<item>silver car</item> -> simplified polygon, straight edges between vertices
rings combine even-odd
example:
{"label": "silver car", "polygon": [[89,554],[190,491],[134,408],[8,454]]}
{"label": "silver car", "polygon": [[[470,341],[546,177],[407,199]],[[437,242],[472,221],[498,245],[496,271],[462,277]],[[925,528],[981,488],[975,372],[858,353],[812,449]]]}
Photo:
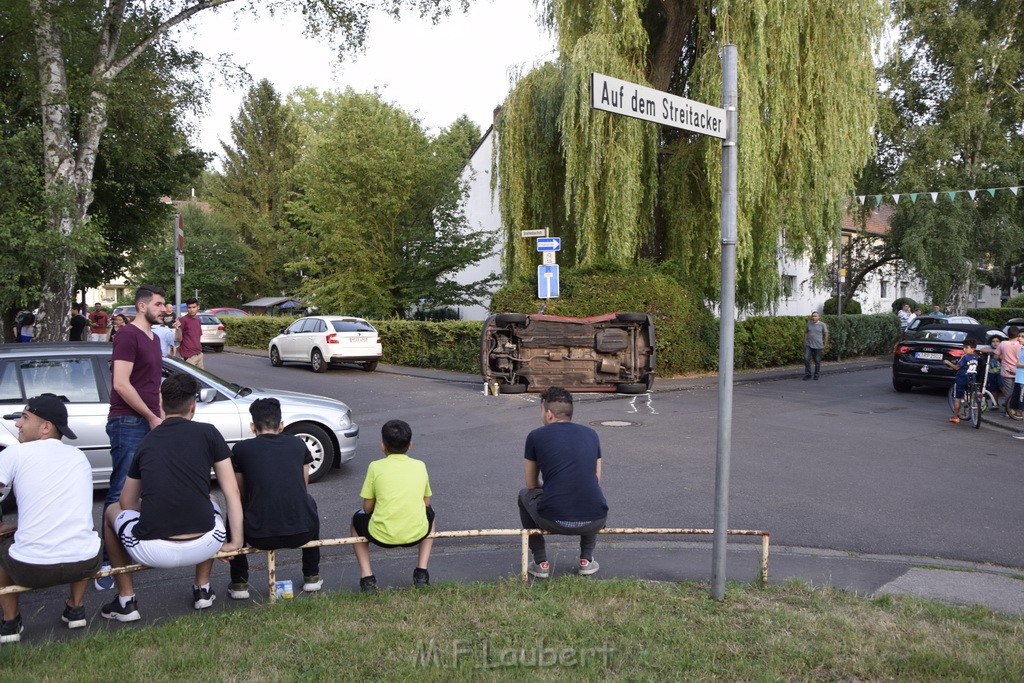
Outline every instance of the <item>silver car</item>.
{"label": "silver car", "polygon": [[[105,430],[112,382],[110,367],[111,345],[89,343],[35,343],[31,344],[0,344],[0,401],[5,408],[0,429],[0,449],[18,443],[16,423],[27,398],[44,393],[53,393],[66,399],[70,425],[79,438],[67,442],[83,450],[91,462],[95,489],[107,489],[111,468],[109,441]],[[321,480],[332,466],[337,467],[353,458],[357,446],[359,429],[345,403],[334,399],[285,391],[257,389],[239,386],[174,358],[163,358],[164,377],[177,372],[192,374],[201,385],[194,419],[215,425],[230,445],[251,436],[249,405],[258,398],[273,397],[280,401],[287,433],[295,434],[305,442],[313,457],[309,475],[310,482]],[[0,492],[0,504],[7,508],[13,504],[8,488]]]}
{"label": "silver car", "polygon": [[223,352],[226,343],[227,335],[223,324],[214,314],[205,314],[201,313],[196,316],[200,319],[201,325],[201,336],[200,340],[201,346],[211,348],[216,352]]}

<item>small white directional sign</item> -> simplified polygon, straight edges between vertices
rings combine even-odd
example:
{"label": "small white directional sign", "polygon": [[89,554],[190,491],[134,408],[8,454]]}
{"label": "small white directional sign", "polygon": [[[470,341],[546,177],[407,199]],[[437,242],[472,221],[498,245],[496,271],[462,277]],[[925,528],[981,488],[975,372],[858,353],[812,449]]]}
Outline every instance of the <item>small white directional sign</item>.
{"label": "small white directional sign", "polygon": [[538,298],[546,299],[559,297],[559,265],[540,265],[538,268]]}
{"label": "small white directional sign", "polygon": [[526,238],[547,237],[548,230],[545,227],[540,229],[530,229],[521,231],[521,237]]}
{"label": "small white directional sign", "polygon": [[554,251],[560,251],[561,238],[557,237],[543,237],[536,240],[536,247],[538,252]]}
{"label": "small white directional sign", "polygon": [[542,257],[542,261],[543,265],[556,265],[556,252],[550,251],[546,251],[541,253]]}

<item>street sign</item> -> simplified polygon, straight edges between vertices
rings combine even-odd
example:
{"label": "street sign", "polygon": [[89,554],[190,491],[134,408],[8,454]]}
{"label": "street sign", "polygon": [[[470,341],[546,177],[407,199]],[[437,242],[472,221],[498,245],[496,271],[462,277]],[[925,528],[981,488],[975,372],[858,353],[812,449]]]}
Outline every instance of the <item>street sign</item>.
{"label": "street sign", "polygon": [[542,253],[542,261],[543,265],[555,265],[556,261],[556,252],[552,251],[546,251]]}
{"label": "street sign", "polygon": [[175,275],[180,276],[184,274],[184,254],[181,252],[177,252],[175,255]]}
{"label": "street sign", "polygon": [[559,237],[541,237],[536,240],[536,247],[538,252],[553,251],[560,251],[560,245],[561,241]]}
{"label": "street sign", "polygon": [[521,238],[526,238],[547,237],[549,231],[545,228],[546,229],[537,229],[521,230]]}
{"label": "street sign", "polygon": [[695,132],[722,139],[726,139],[726,110],[602,74],[591,72],[591,107],[605,111]]}
{"label": "street sign", "polygon": [[546,299],[559,297],[559,265],[540,265],[538,268],[538,298]]}

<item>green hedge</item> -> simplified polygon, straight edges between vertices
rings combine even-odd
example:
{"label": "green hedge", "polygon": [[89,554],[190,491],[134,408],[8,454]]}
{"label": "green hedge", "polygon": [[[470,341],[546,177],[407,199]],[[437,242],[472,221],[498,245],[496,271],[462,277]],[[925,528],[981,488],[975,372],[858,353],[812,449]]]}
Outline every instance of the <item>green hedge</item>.
{"label": "green hedge", "polygon": [[[478,321],[454,321],[430,322],[407,320],[371,321],[380,333],[384,351],[383,361],[391,364],[478,373],[482,323]],[[667,285],[663,290],[653,286],[648,298],[655,323],[658,354],[658,375],[668,376],[717,370],[718,325],[709,312],[692,310],[692,301],[658,279],[651,285]],[[735,324],[735,368],[740,369],[766,368],[801,363],[803,358],[803,338],[807,317],[752,317]],[[830,331],[830,345],[825,354],[829,359],[888,354],[899,335],[898,317],[892,314],[822,316]],[[227,330],[229,345],[266,350],[269,340],[295,319],[288,317],[252,316],[246,318],[222,317]],[[545,312],[558,315],[581,316],[613,311],[644,310],[643,307],[610,305],[601,309],[582,309],[565,301],[552,300]],[[508,305],[507,310],[518,312],[535,312],[537,308]],[[507,301],[518,291],[506,288],[500,299]],[[672,316],[669,309],[691,311]]]}
{"label": "green hedge", "polygon": [[[735,368],[764,368],[799,363],[803,361],[803,339],[808,317],[754,317],[737,322],[735,334]],[[833,359],[869,355],[879,355],[891,352],[899,333],[899,318],[893,314],[873,314],[869,315],[826,315],[821,317],[830,331],[830,343],[824,354],[826,358]]]}
{"label": "green hedge", "polygon": [[1024,308],[987,308],[967,309],[965,313],[969,316],[973,317],[981,323],[1002,329],[1006,325],[1007,321],[1013,318],[1024,318]]}

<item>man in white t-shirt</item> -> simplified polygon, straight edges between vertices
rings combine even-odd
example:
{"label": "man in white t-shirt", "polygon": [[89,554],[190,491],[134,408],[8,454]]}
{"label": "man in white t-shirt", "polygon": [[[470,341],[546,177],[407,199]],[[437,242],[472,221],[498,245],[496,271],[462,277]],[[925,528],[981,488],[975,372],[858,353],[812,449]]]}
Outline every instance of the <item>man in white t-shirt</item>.
{"label": "man in white t-shirt", "polygon": [[[61,399],[52,394],[44,394],[30,399],[15,424],[19,431],[19,443],[0,452],[0,485],[16,485],[19,512],[17,525],[0,524],[0,535],[14,535],[0,542],[0,587],[19,585],[35,589],[69,583],[72,588],[61,619],[69,628],[79,628],[87,625],[84,598],[88,577],[100,569],[102,559],[99,537],[93,526],[92,509],[93,488],[91,467],[85,454],[79,449],[61,442],[61,438],[76,439],[75,433],[69,428],[67,410]],[[3,617],[0,627],[0,643],[19,642],[23,628],[17,593],[0,595]]]}

